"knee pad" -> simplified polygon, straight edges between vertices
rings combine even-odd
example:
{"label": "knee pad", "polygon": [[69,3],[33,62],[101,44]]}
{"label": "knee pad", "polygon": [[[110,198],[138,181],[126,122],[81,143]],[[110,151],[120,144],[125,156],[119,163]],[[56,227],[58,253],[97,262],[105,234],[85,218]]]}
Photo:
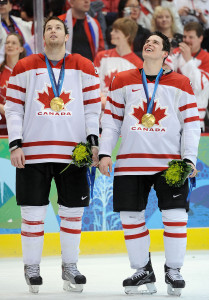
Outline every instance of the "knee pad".
{"label": "knee pad", "polygon": [[185,209],[179,209],[181,208],[177,209],[162,210],[162,219],[165,229],[166,232],[185,233],[186,231],[186,227],[188,219],[188,215]]}
{"label": "knee pad", "polygon": [[63,205],[59,205],[59,208],[58,213],[61,218],[64,217],[62,218],[71,217],[78,217],[82,218],[83,213],[84,211],[84,207],[71,207],[73,208],[62,206]]}
{"label": "knee pad", "polygon": [[46,214],[47,208],[48,205],[44,206],[21,206],[21,213],[22,219],[29,221],[42,221],[44,222]]}

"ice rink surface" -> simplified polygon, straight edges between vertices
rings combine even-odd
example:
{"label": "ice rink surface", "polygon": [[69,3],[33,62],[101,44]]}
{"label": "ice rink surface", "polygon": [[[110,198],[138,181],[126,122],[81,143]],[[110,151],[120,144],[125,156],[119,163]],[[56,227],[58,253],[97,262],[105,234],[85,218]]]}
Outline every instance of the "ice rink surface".
{"label": "ice rink surface", "polygon": [[[61,277],[61,261],[60,257],[43,257],[41,264],[41,275],[43,279],[43,285],[40,287],[39,294],[30,294],[23,275],[23,267],[22,258],[0,259],[0,300],[12,299],[53,300],[67,299],[84,300],[127,300],[146,299],[151,300],[179,299],[179,297],[167,296],[167,287],[164,281],[164,253],[155,251],[152,255],[152,262],[157,281],[156,283],[157,293],[153,295],[126,295],[122,286],[122,281],[127,277],[133,274],[135,271],[130,269],[128,258],[126,254],[80,256],[78,268],[87,278],[87,283],[84,287],[84,291],[80,294],[66,292],[62,290],[63,283]],[[186,254],[185,262],[181,272],[186,282],[186,286],[180,298],[183,300],[196,300],[209,299],[209,251],[191,251]]]}

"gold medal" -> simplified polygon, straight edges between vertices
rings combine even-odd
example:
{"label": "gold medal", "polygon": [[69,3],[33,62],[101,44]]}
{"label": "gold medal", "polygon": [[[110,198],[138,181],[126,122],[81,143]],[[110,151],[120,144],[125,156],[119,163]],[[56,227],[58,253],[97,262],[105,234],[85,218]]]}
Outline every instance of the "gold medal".
{"label": "gold medal", "polygon": [[141,121],[142,125],[146,127],[151,128],[155,123],[155,119],[154,115],[147,113],[148,114],[144,114]]}
{"label": "gold medal", "polygon": [[51,109],[55,111],[61,111],[64,107],[64,100],[63,102],[62,98],[58,97],[56,97],[51,100],[50,105]]}

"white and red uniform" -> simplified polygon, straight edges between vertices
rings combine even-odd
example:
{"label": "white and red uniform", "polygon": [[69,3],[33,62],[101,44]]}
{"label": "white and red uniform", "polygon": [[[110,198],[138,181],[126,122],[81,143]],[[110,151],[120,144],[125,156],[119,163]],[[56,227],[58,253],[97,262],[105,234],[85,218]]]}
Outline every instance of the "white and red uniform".
{"label": "white and red uniform", "polygon": [[204,121],[207,105],[208,107],[209,91],[209,53],[201,49],[198,54],[192,54],[193,58],[187,62],[184,59],[182,55],[177,48],[172,55],[167,58],[166,62],[173,70],[186,76],[189,78],[192,84],[193,90],[195,94],[201,123],[201,127],[204,131],[205,128]]}
{"label": "white and red uniform", "polygon": [[[7,99],[5,107],[9,138],[9,142],[20,138],[23,142],[22,147],[26,159],[26,163],[57,162],[70,163],[72,151],[77,142],[86,142],[86,137],[91,134],[98,135],[98,126],[100,110],[99,78],[92,63],[87,59],[77,54],[70,54],[65,59],[65,75],[60,96],[63,100],[65,104],[63,109],[59,112],[53,111],[50,107],[50,101],[55,97],[52,88],[43,53],[42,54],[32,55],[19,61],[16,65],[10,78],[7,90]],[[60,60],[55,67],[51,64],[57,83],[63,60]]]}
{"label": "white and red uniform", "polygon": [[[0,74],[0,104],[1,104],[5,105],[6,101],[6,92],[9,79],[12,72],[12,71],[13,70],[6,65],[5,66],[3,70]],[[0,121],[0,135],[7,135],[7,132],[6,119],[4,115],[2,115],[2,119]]]}
{"label": "white and red uniform", "polygon": [[141,68],[143,64],[142,60],[134,53],[132,52],[126,55],[122,56],[119,55],[115,48],[108,50],[100,51],[97,55],[94,61],[94,64],[98,71],[100,80],[100,85],[101,91],[104,96],[107,96],[110,84],[113,78],[118,72],[125,71],[130,69]]}

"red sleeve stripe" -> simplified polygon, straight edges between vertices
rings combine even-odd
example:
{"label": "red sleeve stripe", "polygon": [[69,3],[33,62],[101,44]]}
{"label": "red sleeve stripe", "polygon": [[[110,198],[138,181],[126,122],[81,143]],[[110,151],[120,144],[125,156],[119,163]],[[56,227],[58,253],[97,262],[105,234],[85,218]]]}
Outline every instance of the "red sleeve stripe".
{"label": "red sleeve stripe", "polygon": [[129,225],[123,224],[122,225],[123,228],[126,229],[133,229],[137,228],[142,227],[145,225],[145,221],[144,223],[136,224]]}
{"label": "red sleeve stripe", "polygon": [[198,108],[198,111],[206,111],[206,108]]}
{"label": "red sleeve stripe", "polygon": [[119,115],[114,114],[109,110],[105,109],[104,114],[108,114],[113,116],[112,117],[115,119],[119,119],[117,120],[123,121],[123,117],[121,116],[117,116]]}
{"label": "red sleeve stripe", "polygon": [[74,142],[57,141],[38,141],[36,142],[32,142],[24,143],[23,142],[22,147],[26,147],[43,146],[49,146],[51,145],[66,146],[74,147],[78,144]]}
{"label": "red sleeve stripe", "polygon": [[146,231],[145,232],[133,235],[125,235],[125,240],[136,239],[144,237],[148,235],[149,235],[149,231],[148,230]]}
{"label": "red sleeve stripe", "polygon": [[84,105],[92,104],[101,102],[101,98],[94,98],[96,99],[86,100],[84,101]]}
{"label": "red sleeve stripe", "polygon": [[82,92],[87,92],[101,88],[100,87],[100,85],[99,84],[95,84],[97,85],[87,87],[82,90]]}
{"label": "red sleeve stripe", "polygon": [[107,102],[108,101],[114,106],[120,108],[125,108],[124,104],[121,104],[114,101],[108,96],[107,98]]}
{"label": "red sleeve stripe", "polygon": [[76,229],[72,229],[61,227],[60,226],[60,231],[67,233],[74,234],[81,234],[81,230],[79,229],[80,230]]}
{"label": "red sleeve stripe", "polygon": [[24,106],[24,102],[22,100],[13,98],[14,97],[8,97],[7,95],[6,100],[9,101],[10,101],[14,103],[20,104]]}
{"label": "red sleeve stripe", "polygon": [[169,233],[164,231],[164,236],[174,238],[186,238],[187,237],[187,233]]}
{"label": "red sleeve stripe", "polygon": [[12,84],[9,83],[8,86],[8,88],[23,92],[24,93],[26,93],[26,89],[16,85]]}
{"label": "red sleeve stripe", "polygon": [[57,154],[38,154],[36,155],[26,155],[25,158],[27,160],[45,159],[51,158],[54,159],[72,159],[72,156],[71,155]]}
{"label": "red sleeve stripe", "polygon": [[151,158],[156,159],[154,158],[163,159],[181,159],[181,156],[176,154],[156,154],[140,153],[134,153],[130,154],[125,154],[119,155],[115,158],[117,159],[121,159],[134,158]]}
{"label": "red sleeve stripe", "polygon": [[205,120],[201,118],[202,119],[198,119],[202,122]]}
{"label": "red sleeve stripe", "polygon": [[167,167],[117,167],[119,168],[115,168],[115,172],[132,172],[145,171],[149,172],[162,171],[167,169]]}
{"label": "red sleeve stripe", "polygon": [[184,123],[192,122],[195,121],[199,121],[199,119],[200,121],[199,116],[196,116],[192,117],[184,119]]}
{"label": "red sleeve stripe", "polygon": [[198,107],[197,106],[197,104],[195,103],[189,103],[191,104],[187,104],[178,108],[180,109],[178,110],[183,111],[187,109],[192,108]]}
{"label": "red sleeve stripe", "polygon": [[44,224],[44,221],[29,221],[22,218],[22,222],[23,224],[32,225],[40,225]]}
{"label": "red sleeve stripe", "polygon": [[186,226],[187,224],[187,222],[164,222],[162,223],[166,226]]}
{"label": "red sleeve stripe", "polygon": [[30,237],[37,237],[44,236],[44,231],[38,232],[33,232],[35,233],[29,232],[21,231],[21,235],[23,236]]}
{"label": "red sleeve stripe", "polygon": [[82,220],[82,217],[66,217],[60,216],[61,220],[63,220],[73,222],[77,222]]}

